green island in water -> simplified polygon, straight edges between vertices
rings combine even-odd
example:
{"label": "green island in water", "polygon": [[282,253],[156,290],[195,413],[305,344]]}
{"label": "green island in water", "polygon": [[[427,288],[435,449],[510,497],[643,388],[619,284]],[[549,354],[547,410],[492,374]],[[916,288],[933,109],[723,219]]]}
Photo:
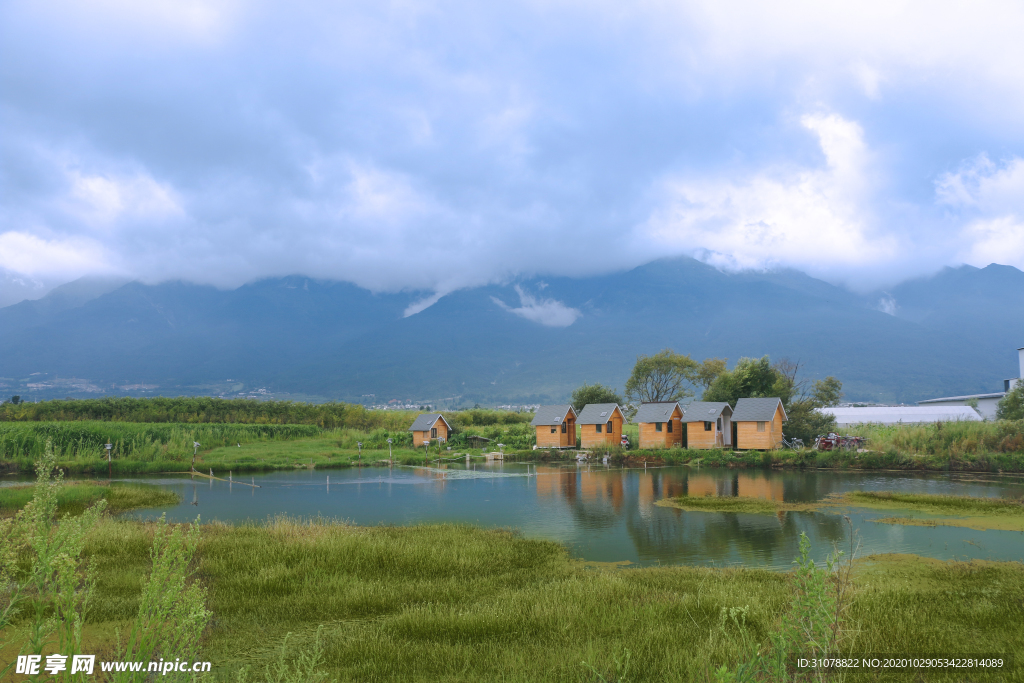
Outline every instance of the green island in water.
{"label": "green island in water", "polygon": [[833,511],[845,507],[899,511],[929,516],[893,516],[870,520],[881,523],[923,526],[951,526],[982,530],[1024,531],[1024,502],[1019,499],[896,492],[888,491],[855,491],[839,494],[833,494],[818,502],[792,503],[765,499],[711,496],[681,496],[657,501],[658,505],[699,512],[724,512],[773,515],[788,512]]}

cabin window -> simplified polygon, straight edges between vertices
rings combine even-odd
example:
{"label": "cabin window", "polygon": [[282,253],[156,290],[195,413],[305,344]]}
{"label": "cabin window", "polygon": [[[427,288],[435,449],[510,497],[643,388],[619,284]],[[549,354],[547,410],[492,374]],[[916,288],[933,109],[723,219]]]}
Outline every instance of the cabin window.
{"label": "cabin window", "polygon": [[669,421],[667,424],[667,432],[672,434],[673,430],[673,421]]}
{"label": "cabin window", "polygon": [[722,418],[717,418],[716,425],[718,430],[721,431],[722,427]]}
{"label": "cabin window", "polygon": [[566,432],[567,434],[567,424],[564,420],[561,424],[561,433],[565,434]]}
{"label": "cabin window", "polygon": [[707,431],[712,431],[713,429],[713,423],[709,421],[704,421],[704,430]]}
{"label": "cabin window", "polygon": [[602,433],[602,429],[603,425],[599,423],[595,425],[596,433]]}
{"label": "cabin window", "polygon": [[438,429],[436,428],[431,428],[431,438],[437,438],[438,434]]}
{"label": "cabin window", "polygon": [[550,433],[553,434],[557,433],[556,432],[556,427],[552,426],[550,429]]}
{"label": "cabin window", "polygon": [[656,422],[655,425],[656,432],[662,432],[663,428],[663,423],[661,422]]}
{"label": "cabin window", "polygon": [[607,422],[607,433],[612,433],[613,431],[613,424],[611,421]]}
{"label": "cabin window", "polygon": [[764,432],[765,430],[766,422],[764,421],[758,421],[757,424],[757,431],[760,432]]}

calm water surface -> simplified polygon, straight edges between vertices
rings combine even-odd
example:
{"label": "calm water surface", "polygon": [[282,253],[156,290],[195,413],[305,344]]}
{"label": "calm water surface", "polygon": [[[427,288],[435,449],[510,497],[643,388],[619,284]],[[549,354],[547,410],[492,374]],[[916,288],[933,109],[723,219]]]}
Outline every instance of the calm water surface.
{"label": "calm water surface", "polygon": [[[783,513],[776,516],[724,513],[685,512],[655,505],[659,499],[686,494],[751,497],[792,502],[818,501],[831,493],[855,490],[891,490],[943,494],[1024,497],[1024,478],[992,475],[760,471],[679,467],[624,469],[599,465],[538,466],[500,462],[486,465],[450,466],[445,472],[412,467],[310,470],[238,476],[233,484],[185,476],[137,477],[177,491],[184,501],[178,506],[135,515],[150,519],[165,511],[169,520],[188,521],[201,514],[203,521],[259,521],[278,514],[343,518],[361,525],[454,522],[519,529],[526,537],[554,540],[566,545],[574,556],[596,562],[627,562],[643,565],[741,565],[783,569],[792,565],[801,531],[808,534],[820,559],[836,544],[849,550],[851,529],[840,514],[827,512]],[[869,521],[892,514],[853,509],[848,512],[859,556],[876,553],[912,553],[943,559],[1024,560],[1024,533],[881,524]],[[260,489],[239,484],[254,481]]]}

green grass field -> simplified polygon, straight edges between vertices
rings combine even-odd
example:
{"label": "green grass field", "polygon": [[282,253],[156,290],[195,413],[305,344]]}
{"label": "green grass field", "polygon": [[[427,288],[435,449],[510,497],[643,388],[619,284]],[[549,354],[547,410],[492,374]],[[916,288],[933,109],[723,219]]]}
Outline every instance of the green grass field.
{"label": "green grass field", "polygon": [[[137,509],[177,505],[181,500],[179,495],[156,486],[145,484],[110,484],[95,482],[65,482],[58,492],[58,513],[63,514],[79,514],[91,505],[102,499],[107,501],[107,512],[116,513]],[[0,487],[0,516],[12,516],[33,498],[34,485]]]}
{"label": "green grass field", "polygon": [[[696,568],[600,569],[570,559],[564,549],[550,542],[527,540],[513,533],[462,526],[354,527],[328,522],[281,519],[262,525],[205,525],[196,563],[196,577],[208,588],[213,620],[202,641],[202,657],[214,662],[213,680],[236,681],[241,666],[256,672],[274,664],[287,637],[288,662],[313,648],[320,627],[324,654],[317,670],[338,681],[703,681],[719,664],[734,665],[744,657],[741,634],[722,612],[745,607],[747,636],[762,644],[776,627],[791,598],[791,575],[761,570]],[[878,653],[1018,653],[1024,650],[1024,566],[1018,563],[942,562],[910,556],[877,556],[858,561],[854,573],[855,594],[847,618],[856,651]],[[87,650],[113,656],[116,628],[123,629],[136,613],[141,586],[149,570],[153,525],[106,518],[91,533],[85,550],[98,570],[99,580],[86,636]],[[962,673],[936,673],[926,676],[851,677],[846,680],[963,681]],[[1000,680],[1023,680],[1021,668]]]}

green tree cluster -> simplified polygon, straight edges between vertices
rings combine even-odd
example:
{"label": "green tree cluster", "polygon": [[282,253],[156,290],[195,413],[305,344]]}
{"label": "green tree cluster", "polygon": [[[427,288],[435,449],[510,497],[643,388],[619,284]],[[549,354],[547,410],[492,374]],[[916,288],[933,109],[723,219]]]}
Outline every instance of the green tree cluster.
{"label": "green tree cluster", "polygon": [[573,391],[572,398],[572,405],[577,412],[581,411],[586,404],[607,403],[623,404],[623,400],[622,396],[616,393],[612,388],[597,384],[590,385],[586,384]]}
{"label": "green tree cluster", "polygon": [[1004,420],[1020,420],[1024,419],[1024,380],[1020,380],[1014,389],[1006,393],[1003,399],[1001,399],[997,407],[997,419]]}

